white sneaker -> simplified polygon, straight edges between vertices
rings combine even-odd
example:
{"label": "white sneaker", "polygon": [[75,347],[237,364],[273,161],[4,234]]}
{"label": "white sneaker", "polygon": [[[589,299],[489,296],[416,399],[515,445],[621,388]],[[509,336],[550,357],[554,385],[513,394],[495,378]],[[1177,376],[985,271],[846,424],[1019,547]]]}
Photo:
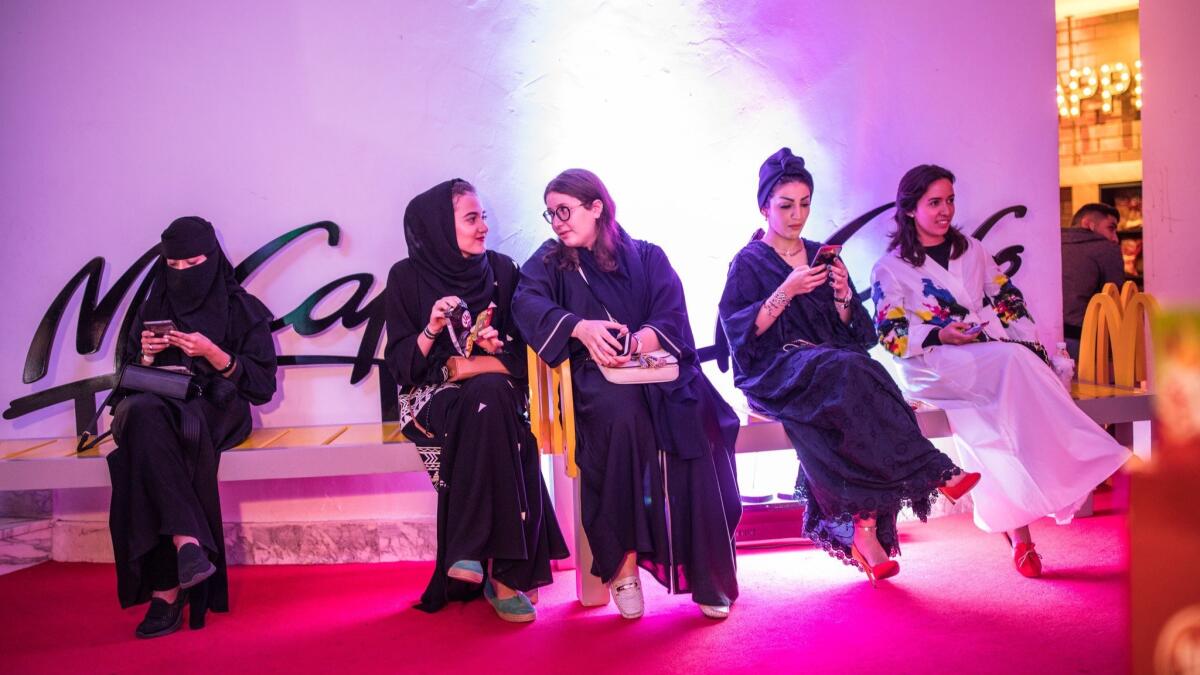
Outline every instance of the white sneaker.
{"label": "white sneaker", "polygon": [[644,612],[644,600],[639,577],[635,575],[615,580],[610,583],[610,593],[622,617],[626,619],[633,619],[640,618]]}

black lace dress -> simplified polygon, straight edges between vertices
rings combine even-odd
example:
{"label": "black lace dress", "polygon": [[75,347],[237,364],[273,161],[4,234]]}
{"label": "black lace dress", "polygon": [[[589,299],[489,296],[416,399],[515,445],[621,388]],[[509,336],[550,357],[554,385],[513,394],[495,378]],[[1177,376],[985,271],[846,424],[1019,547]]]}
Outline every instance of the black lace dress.
{"label": "black lace dress", "polygon": [[[754,408],[781,421],[801,461],[796,483],[797,495],[806,501],[804,534],[844,562],[857,566],[850,555],[854,518],[876,517],[878,541],[891,556],[899,553],[895,517],[906,504],[925,521],[937,489],[960,471],[922,435],[913,412],[886,370],[866,352],[877,341],[872,319],[860,302],[853,302],[850,323],[843,323],[836,312],[832,288],[827,284],[795,298],[766,332],[755,337],[755,319],[762,305],[793,269],[767,244],[757,239],[742,249],[732,261],[718,312],[730,345],[736,382]],[[805,240],[806,253],[811,261],[820,244]]]}

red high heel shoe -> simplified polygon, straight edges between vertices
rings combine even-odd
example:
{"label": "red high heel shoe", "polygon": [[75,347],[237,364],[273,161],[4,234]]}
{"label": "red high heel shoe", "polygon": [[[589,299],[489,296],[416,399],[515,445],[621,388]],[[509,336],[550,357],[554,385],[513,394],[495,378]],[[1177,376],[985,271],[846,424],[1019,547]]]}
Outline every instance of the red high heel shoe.
{"label": "red high heel shoe", "polygon": [[1036,552],[1034,543],[1014,543],[1010,535],[1007,532],[1003,533],[1013,551],[1013,559],[1014,565],[1019,573],[1028,578],[1039,578],[1042,573],[1041,555]]}
{"label": "red high heel shoe", "polygon": [[939,492],[953,504],[959,500],[978,484],[982,474],[977,472],[965,473],[963,479],[952,486],[942,486],[938,488]]}
{"label": "red high heel shoe", "polygon": [[[869,580],[874,589],[878,580],[886,579],[896,576],[900,570],[899,563],[890,559],[876,565],[871,565],[853,542],[850,547],[852,556],[859,564]],[[857,526],[857,528],[869,532],[874,536],[876,526]]]}

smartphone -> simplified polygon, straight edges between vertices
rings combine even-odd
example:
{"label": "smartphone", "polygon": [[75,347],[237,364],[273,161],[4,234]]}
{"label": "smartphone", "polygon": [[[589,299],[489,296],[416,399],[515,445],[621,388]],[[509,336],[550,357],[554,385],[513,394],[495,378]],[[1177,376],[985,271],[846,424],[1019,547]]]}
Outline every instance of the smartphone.
{"label": "smartphone", "polygon": [[827,265],[832,264],[840,255],[842,245],[822,245],[815,254],[813,261],[812,266]]}
{"label": "smartphone", "polygon": [[165,337],[169,332],[177,330],[173,320],[166,320],[144,321],[144,330],[151,332],[157,337]]}
{"label": "smartphone", "polygon": [[973,325],[963,331],[963,334],[970,336],[977,335],[982,332],[984,328],[988,325],[989,321],[985,321],[984,323],[978,324]]}

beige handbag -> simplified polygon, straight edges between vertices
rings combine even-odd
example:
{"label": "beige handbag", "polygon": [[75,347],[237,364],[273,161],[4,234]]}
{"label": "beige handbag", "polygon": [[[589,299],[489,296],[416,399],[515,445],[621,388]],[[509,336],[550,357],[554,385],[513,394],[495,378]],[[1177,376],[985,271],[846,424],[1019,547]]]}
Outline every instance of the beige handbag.
{"label": "beige handbag", "polygon": [[[649,384],[675,381],[679,375],[679,366],[677,358],[665,350],[660,349],[652,352],[637,355],[622,365],[613,367],[597,364],[604,378],[613,384]],[[593,290],[593,295],[604,308],[610,321],[616,321]],[[591,288],[586,276],[581,268],[576,268],[590,291]]]}

